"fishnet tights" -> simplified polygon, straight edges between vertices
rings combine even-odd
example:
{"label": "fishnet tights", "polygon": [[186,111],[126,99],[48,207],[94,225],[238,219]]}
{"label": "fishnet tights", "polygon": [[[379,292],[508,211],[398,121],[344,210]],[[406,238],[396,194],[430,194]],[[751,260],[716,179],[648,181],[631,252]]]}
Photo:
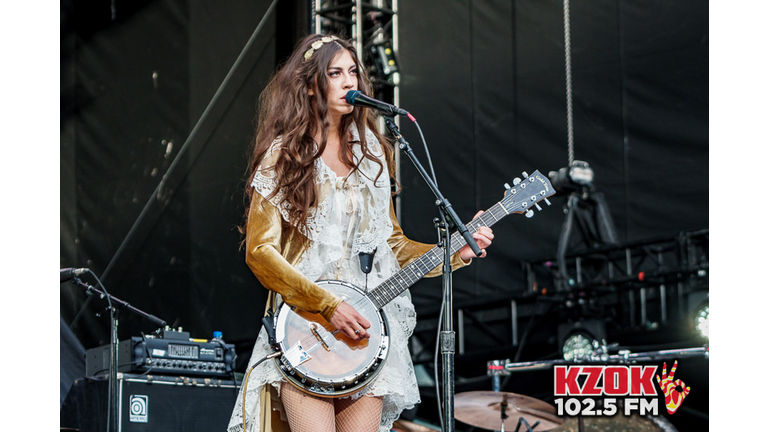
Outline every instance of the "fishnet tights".
{"label": "fishnet tights", "polygon": [[379,397],[361,397],[355,400],[348,398],[337,399],[331,398],[322,398],[302,392],[289,383],[283,382],[281,386],[281,399],[292,432],[353,432],[378,431],[381,420],[383,400]]}

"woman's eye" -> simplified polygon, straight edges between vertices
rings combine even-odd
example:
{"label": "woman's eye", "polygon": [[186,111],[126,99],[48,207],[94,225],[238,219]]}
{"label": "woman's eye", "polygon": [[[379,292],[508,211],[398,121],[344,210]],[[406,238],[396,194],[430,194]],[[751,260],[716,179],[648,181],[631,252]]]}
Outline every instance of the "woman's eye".
{"label": "woman's eye", "polygon": [[336,77],[340,75],[340,72],[338,71],[331,71],[333,72],[329,72],[329,76],[332,77]]}
{"label": "woman's eye", "polygon": [[352,75],[356,75],[358,71],[357,69],[352,69],[351,71],[350,69],[350,74]]}

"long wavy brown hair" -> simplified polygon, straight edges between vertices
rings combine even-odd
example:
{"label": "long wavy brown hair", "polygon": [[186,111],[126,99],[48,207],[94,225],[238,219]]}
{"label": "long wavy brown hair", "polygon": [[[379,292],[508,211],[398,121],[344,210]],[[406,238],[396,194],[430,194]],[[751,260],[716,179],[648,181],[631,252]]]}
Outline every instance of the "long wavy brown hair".
{"label": "long wavy brown hair", "polygon": [[[304,56],[314,42],[321,39],[324,35],[312,34],[300,41],[289,58],[277,71],[260,96],[256,132],[249,162],[246,192],[248,209],[254,190],[250,186],[257,168],[277,137],[281,137],[282,141],[275,169],[277,187],[268,198],[272,198],[280,191],[283,195],[283,202],[288,203],[289,224],[297,228],[306,228],[310,210],[318,204],[314,164],[326,148],[329,124],[326,95],[328,86],[327,68],[332,61],[345,50],[349,52],[357,66],[358,76],[358,88],[362,93],[370,95],[371,85],[353,44],[342,38],[325,43],[305,61]],[[342,117],[338,131],[341,138],[341,158],[344,163],[357,169],[352,157],[349,128],[354,121],[359,132],[363,157],[372,161],[380,166],[376,181],[382,174],[394,178],[394,168],[392,144],[379,133],[375,125],[375,113],[366,108],[356,107],[351,113]],[[365,127],[372,131],[382,145],[388,166],[388,173],[384,173],[384,166],[368,149],[365,138]],[[322,141],[316,145],[313,138],[319,126],[321,130]],[[314,97],[308,94],[314,87]]]}

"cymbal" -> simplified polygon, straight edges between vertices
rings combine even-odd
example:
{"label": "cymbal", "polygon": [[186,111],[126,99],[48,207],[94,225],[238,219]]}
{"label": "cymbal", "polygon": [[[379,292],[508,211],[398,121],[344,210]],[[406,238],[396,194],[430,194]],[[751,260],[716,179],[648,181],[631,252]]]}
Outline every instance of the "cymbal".
{"label": "cymbal", "polygon": [[[531,397],[511,393],[487,391],[475,391],[456,394],[454,400],[454,415],[457,420],[479,428],[491,430],[501,430],[501,419],[502,403],[506,402],[506,413],[507,417],[504,421],[505,430],[515,430],[521,417],[525,420],[532,427],[537,420],[541,422],[534,430],[541,431],[552,429],[562,424],[564,420],[556,416],[555,406]],[[527,430],[523,426],[520,430]]]}

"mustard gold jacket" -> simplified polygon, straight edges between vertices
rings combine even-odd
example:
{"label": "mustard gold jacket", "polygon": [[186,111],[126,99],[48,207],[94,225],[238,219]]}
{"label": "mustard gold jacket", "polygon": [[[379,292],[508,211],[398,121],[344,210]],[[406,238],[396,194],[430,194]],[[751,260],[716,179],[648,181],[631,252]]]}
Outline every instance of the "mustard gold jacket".
{"label": "mustard gold jacket", "polygon": [[[322,288],[296,270],[294,266],[298,263],[305,248],[306,239],[298,230],[283,219],[278,208],[258,194],[254,192],[250,206],[246,230],[246,263],[262,285],[268,289],[280,294],[286,303],[312,313],[318,313],[329,320],[342,300],[338,297]],[[404,235],[395,215],[393,205],[390,203],[390,216],[393,226],[393,231],[387,242],[402,268],[431,249],[434,245],[421,243],[410,240]],[[451,265],[455,269],[469,265],[471,261],[463,261],[457,253],[452,256]],[[427,274],[426,278],[442,275],[442,264]]]}

